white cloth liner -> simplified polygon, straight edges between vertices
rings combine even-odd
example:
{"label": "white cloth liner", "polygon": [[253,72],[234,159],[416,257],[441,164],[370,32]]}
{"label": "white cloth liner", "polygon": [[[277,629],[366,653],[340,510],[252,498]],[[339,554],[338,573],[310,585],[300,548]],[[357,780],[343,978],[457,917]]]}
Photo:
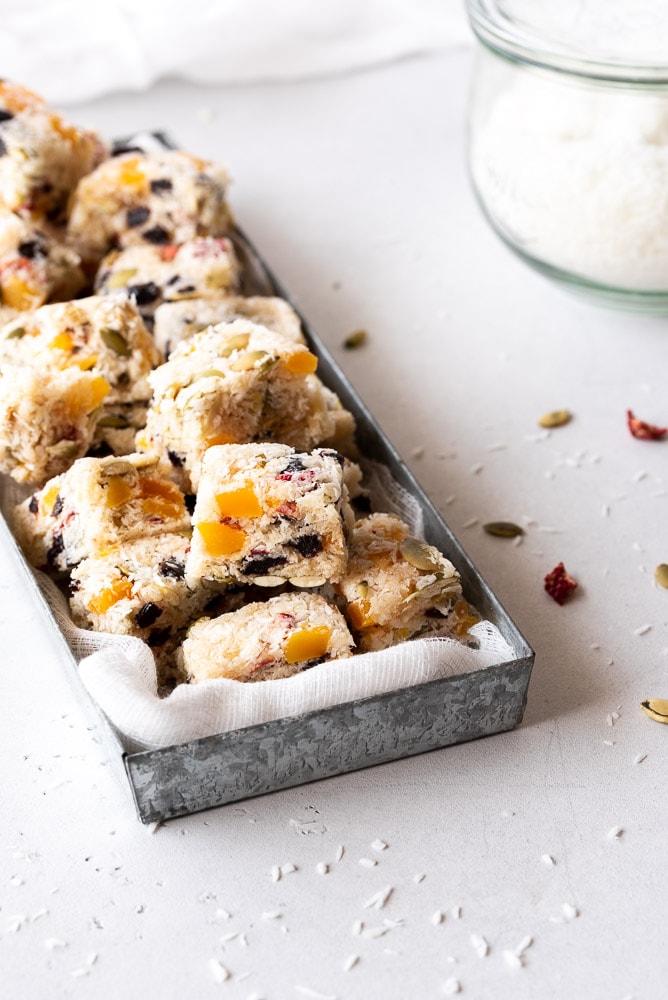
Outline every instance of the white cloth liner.
{"label": "white cloth liner", "polygon": [[103,5],[86,0],[23,0],[22,4],[1,0],[0,62],[3,76],[31,86],[52,102],[79,102],[114,92],[143,90],[159,79],[174,76],[205,84],[285,80],[344,73],[418,53],[438,51],[471,41],[461,0],[285,0],[206,0],[187,5],[180,0],[108,0]]}
{"label": "white cloth liner", "polygon": [[[474,650],[452,639],[440,638],[421,639],[384,650],[324,664],[293,677],[257,683],[243,683],[222,679],[177,687],[166,699],[158,696],[154,659],[149,647],[137,638],[97,633],[77,628],[71,621],[65,598],[51,580],[39,572],[40,586],[79,666],[81,680],[95,702],[114,725],[128,750],[167,746],[400,689],[442,678],[481,669],[513,659],[514,651],[491,622],[481,622],[471,630],[480,644]],[[423,535],[422,514],[418,501],[395,482],[386,466],[364,460],[364,482],[373,508],[398,514],[418,537]],[[14,491],[7,483],[5,510]]]}

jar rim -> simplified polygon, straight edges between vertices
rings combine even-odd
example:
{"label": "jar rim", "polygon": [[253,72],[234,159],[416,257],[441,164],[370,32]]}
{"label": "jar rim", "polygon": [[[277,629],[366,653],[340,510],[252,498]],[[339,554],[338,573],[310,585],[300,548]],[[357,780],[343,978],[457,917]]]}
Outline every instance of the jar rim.
{"label": "jar rim", "polygon": [[[668,84],[668,61],[659,59],[656,48],[633,47],[633,37],[620,35],[616,40],[611,32],[603,44],[599,38],[587,37],[587,32],[596,27],[596,4],[590,4],[589,21],[581,15],[587,4],[549,1],[549,7],[534,0],[529,11],[527,0],[465,0],[473,31],[482,43],[499,54],[512,60],[555,71],[602,81],[640,85]],[[656,7],[652,15],[664,22],[659,26],[668,33],[668,5],[662,5],[663,11]],[[632,17],[638,8],[627,3],[627,13]],[[613,28],[624,29],[624,22],[619,18]],[[645,20],[646,31],[651,32],[653,26]],[[663,53],[668,52],[668,47],[662,46]]]}

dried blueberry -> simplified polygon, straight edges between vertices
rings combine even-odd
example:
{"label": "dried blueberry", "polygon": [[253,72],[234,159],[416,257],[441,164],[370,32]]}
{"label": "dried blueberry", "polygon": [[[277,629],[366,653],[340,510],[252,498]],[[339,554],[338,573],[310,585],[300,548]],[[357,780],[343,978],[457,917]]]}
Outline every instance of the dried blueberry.
{"label": "dried blueberry", "polygon": [[9,111],[5,109],[0,109],[0,122],[8,121],[14,118],[14,114]]}
{"label": "dried blueberry", "polygon": [[192,285],[187,285],[183,286],[178,289],[179,294],[189,294],[196,290],[195,286],[191,284]]}
{"label": "dried blueberry", "polygon": [[137,613],[134,618],[136,625],[141,628],[146,628],[150,626],[162,615],[163,611],[159,606],[152,602],[147,602]]}
{"label": "dried blueberry", "polygon": [[46,554],[47,565],[54,566],[57,558],[64,550],[65,546],[64,545],[63,539],[61,534],[54,535],[52,544]]}
{"label": "dried blueberry", "polygon": [[174,467],[181,468],[184,463],[184,459],[180,456],[174,451],[168,448],[168,456],[171,463]]}
{"label": "dried blueberry", "polygon": [[36,495],[32,495],[30,499],[28,506],[29,510],[32,514],[37,515],[39,511],[39,503]]}
{"label": "dried blueberry", "polygon": [[59,517],[62,512],[64,506],[64,502],[61,495],[58,494],[53,505],[51,512],[51,517]]}
{"label": "dried blueberry", "polygon": [[170,637],[171,633],[171,629],[168,627],[161,629],[153,629],[149,634],[146,641],[150,648],[156,647],[164,645]]}
{"label": "dried blueberry", "polygon": [[158,572],[163,576],[178,579],[184,579],[185,573],[185,564],[181,561],[175,558],[167,558],[160,563]]}
{"label": "dried blueberry", "polygon": [[280,556],[272,556],[268,554],[264,554],[249,558],[244,559],[242,563],[242,572],[249,576],[258,576],[271,575],[269,571],[277,567],[284,565],[287,561],[286,557]]}
{"label": "dried blueberry", "polygon": [[316,534],[307,534],[299,537],[294,540],[287,543],[287,545],[297,550],[303,557],[310,558],[322,551],[323,547],[322,541],[320,536]]}
{"label": "dried blueberry", "polygon": [[184,500],[185,506],[189,514],[191,515],[194,513],[196,502],[196,494],[184,494]]}
{"label": "dried blueberry", "polygon": [[143,232],[141,237],[148,242],[155,245],[165,245],[170,243],[171,237],[168,231],[163,226],[157,225]]}
{"label": "dried blueberry", "polygon": [[160,193],[172,190],[173,185],[171,180],[166,178],[160,178],[150,182],[150,188],[153,193]]}
{"label": "dried blueberry", "polygon": [[133,228],[141,225],[149,219],[150,211],[146,206],[138,206],[140,207],[130,208],[126,214],[126,219],[128,227]]}
{"label": "dried blueberry", "polygon": [[298,456],[293,456],[289,461],[283,471],[288,472],[304,471],[306,467],[302,461]]}
{"label": "dried blueberry", "polygon": [[136,285],[129,285],[127,289],[129,296],[133,298],[137,306],[149,305],[155,301],[160,296],[160,289],[153,281]]}
{"label": "dried blueberry", "polygon": [[45,249],[42,243],[38,240],[30,240],[20,244],[18,248],[18,252],[20,256],[30,260],[34,259],[39,256],[42,257],[46,256]]}

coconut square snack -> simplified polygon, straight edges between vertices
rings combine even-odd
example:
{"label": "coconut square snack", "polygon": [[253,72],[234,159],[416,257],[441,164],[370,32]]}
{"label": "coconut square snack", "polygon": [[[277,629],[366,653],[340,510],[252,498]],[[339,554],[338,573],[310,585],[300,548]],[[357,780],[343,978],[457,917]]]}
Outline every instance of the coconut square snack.
{"label": "coconut square snack", "polygon": [[134,304],[121,297],[92,296],[87,298],[43,306],[34,312],[20,316],[0,331],[0,359],[31,364],[42,371],[75,368],[92,371],[105,378],[109,386],[107,404],[147,402],[152,392],[145,377],[160,362],[161,357]]}
{"label": "coconut square snack", "polygon": [[429,635],[450,635],[463,639],[471,626],[481,619],[463,598],[459,575],[453,565],[434,547],[412,536],[409,527],[397,517],[384,513],[375,513],[356,522],[350,543],[348,564],[345,574],[334,590],[345,599],[345,613],[362,651],[380,650],[406,640]]}
{"label": "coconut square snack", "polygon": [[27,558],[34,566],[65,570],[109,547],[139,538],[184,531],[191,525],[183,494],[174,483],[160,475],[156,456],[134,454],[122,457],[80,458],[68,471],[50,481],[39,491],[17,506],[14,511],[14,530]]}
{"label": "coconut square snack", "polygon": [[109,382],[95,372],[75,369],[41,371],[29,365],[3,364],[0,374],[0,471],[8,473],[18,482],[39,485],[68,469],[76,459],[84,456],[93,439],[95,425],[103,403],[110,390]]}
{"label": "coconut square snack", "polygon": [[229,176],[222,165],[203,160],[183,151],[166,150],[143,154],[129,153],[108,159],[80,182],[74,194],[68,228],[69,241],[89,267],[96,266],[109,251],[137,245],[170,246],[182,244],[201,236],[225,236],[229,231],[233,219],[226,198]]}
{"label": "coconut square snack", "polygon": [[205,330],[180,345],[169,360],[148,376],[154,395],[148,411],[146,429],[137,436],[137,447],[155,452],[172,465],[174,478],[189,492],[197,488],[202,460],[207,448],[217,444],[277,441],[306,452],[321,444],[329,444],[346,415],[335,395],[325,388],[315,374],[317,359],[305,345],[289,341],[280,335],[248,321],[240,320]]}
{"label": "coconut square snack", "polygon": [[249,604],[233,612],[197,622],[190,629],[179,654],[182,669],[192,683],[222,678],[245,682],[272,680],[288,677],[328,660],[350,657],[353,640],[342,614],[321,595],[302,593],[287,593],[271,598],[267,602]]}
{"label": "coconut square snack", "polygon": [[49,300],[65,300],[71,298],[83,287],[85,280],[78,255],[38,227],[28,218],[19,215],[0,205],[0,303],[9,308],[21,311],[36,309]]}
{"label": "coconut square snack", "polygon": [[69,199],[79,180],[105,158],[107,147],[96,133],[76,127],[51,110],[42,98],[23,86],[6,81],[0,81],[0,202],[13,211],[36,218],[45,218],[52,222],[62,220],[65,216]]}
{"label": "coconut square snack", "polygon": [[105,295],[114,292],[133,299],[147,323],[152,326],[154,312],[161,303],[200,298],[219,298],[221,294],[236,292],[239,280],[239,266],[231,240],[225,238],[201,237],[179,245],[154,246],[150,245],[136,245],[120,251],[113,251],[103,260],[95,281],[95,292]]}
{"label": "coconut square snack", "polygon": [[295,342],[305,342],[299,318],[290,304],[279,297],[263,296],[248,297],[228,295],[215,299],[195,299],[178,302],[170,302],[160,305],[155,312],[153,333],[156,344],[166,360],[180,343],[211,326],[240,319],[246,319],[263,326]]}
{"label": "coconut square snack", "polygon": [[299,453],[284,444],[257,444],[215,446],[206,451],[193,519],[193,538],[186,565],[186,579],[193,585],[202,580],[249,583],[270,587],[278,586],[288,579],[294,586],[315,587],[342,577],[347,561],[346,537],[353,520],[343,473],[343,458],[333,450],[317,449],[310,453]]}

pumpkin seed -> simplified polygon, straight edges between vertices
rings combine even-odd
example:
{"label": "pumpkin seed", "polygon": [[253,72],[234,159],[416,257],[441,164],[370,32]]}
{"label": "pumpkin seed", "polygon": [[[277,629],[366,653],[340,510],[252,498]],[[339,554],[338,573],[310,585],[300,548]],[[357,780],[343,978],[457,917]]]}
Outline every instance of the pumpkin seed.
{"label": "pumpkin seed", "polygon": [[564,408],[563,410],[550,411],[539,418],[537,423],[544,428],[553,428],[565,425],[572,420],[572,413]]}
{"label": "pumpkin seed", "polygon": [[219,353],[220,358],[228,358],[234,351],[241,350],[246,348],[250,339],[250,334],[240,334],[229,337]]}
{"label": "pumpkin seed", "polygon": [[286,582],[284,578],[273,576],[266,576],[262,577],[256,577],[251,581],[256,585],[262,587],[276,587],[282,585]]}
{"label": "pumpkin seed", "polygon": [[103,327],[100,331],[100,336],[104,344],[110,349],[120,356],[127,357],[131,355],[131,351],[125,338],[115,329],[107,327]]}
{"label": "pumpkin seed", "polygon": [[113,414],[109,414],[104,416],[98,421],[96,426],[106,428],[112,428],[123,429],[127,428],[131,425],[125,416]]}
{"label": "pumpkin seed", "polygon": [[185,388],[202,379],[213,377],[223,377],[224,373],[218,369],[210,368],[211,369],[206,369],[198,373],[193,377]]}
{"label": "pumpkin seed", "polygon": [[485,523],[483,526],[485,532],[496,537],[508,538],[512,538],[520,536],[524,534],[524,529],[520,526],[512,522],[501,521]]}
{"label": "pumpkin seed", "polygon": [[[326,582],[326,578],[314,576],[305,576],[303,577],[293,577],[289,578],[289,582],[295,587],[308,588],[313,588],[323,586]],[[258,582],[256,579],[254,582]]]}
{"label": "pumpkin seed", "polygon": [[405,560],[416,568],[425,571],[430,571],[435,572],[443,569],[440,563],[435,557],[432,548],[422,541],[412,537],[407,537],[400,543],[399,548],[401,554]]}
{"label": "pumpkin seed", "polygon": [[640,703],[642,710],[653,720],[661,723],[668,724],[668,700],[664,699],[648,699]]}
{"label": "pumpkin seed", "polygon": [[344,348],[348,350],[356,349],[364,345],[368,338],[368,332],[364,329],[359,329],[354,331],[344,339],[343,344]]}
{"label": "pumpkin seed", "polygon": [[6,336],[5,340],[20,339],[24,336],[26,332],[25,327],[20,326],[11,330]]}
{"label": "pumpkin seed", "polygon": [[230,365],[230,370],[238,372],[254,370],[258,362],[263,362],[271,357],[266,351],[260,350],[246,352],[234,360]]}
{"label": "pumpkin seed", "polygon": [[67,440],[62,440],[52,445],[45,448],[46,452],[52,457],[66,459],[76,456],[79,452],[79,445],[75,442]]}
{"label": "pumpkin seed", "polygon": [[126,286],[132,277],[134,277],[137,272],[137,268],[129,268],[125,269],[121,269],[110,275],[106,285],[110,289],[116,289]]}
{"label": "pumpkin seed", "polygon": [[668,588],[668,564],[664,563],[658,565],[655,570],[655,580],[661,587]]}

